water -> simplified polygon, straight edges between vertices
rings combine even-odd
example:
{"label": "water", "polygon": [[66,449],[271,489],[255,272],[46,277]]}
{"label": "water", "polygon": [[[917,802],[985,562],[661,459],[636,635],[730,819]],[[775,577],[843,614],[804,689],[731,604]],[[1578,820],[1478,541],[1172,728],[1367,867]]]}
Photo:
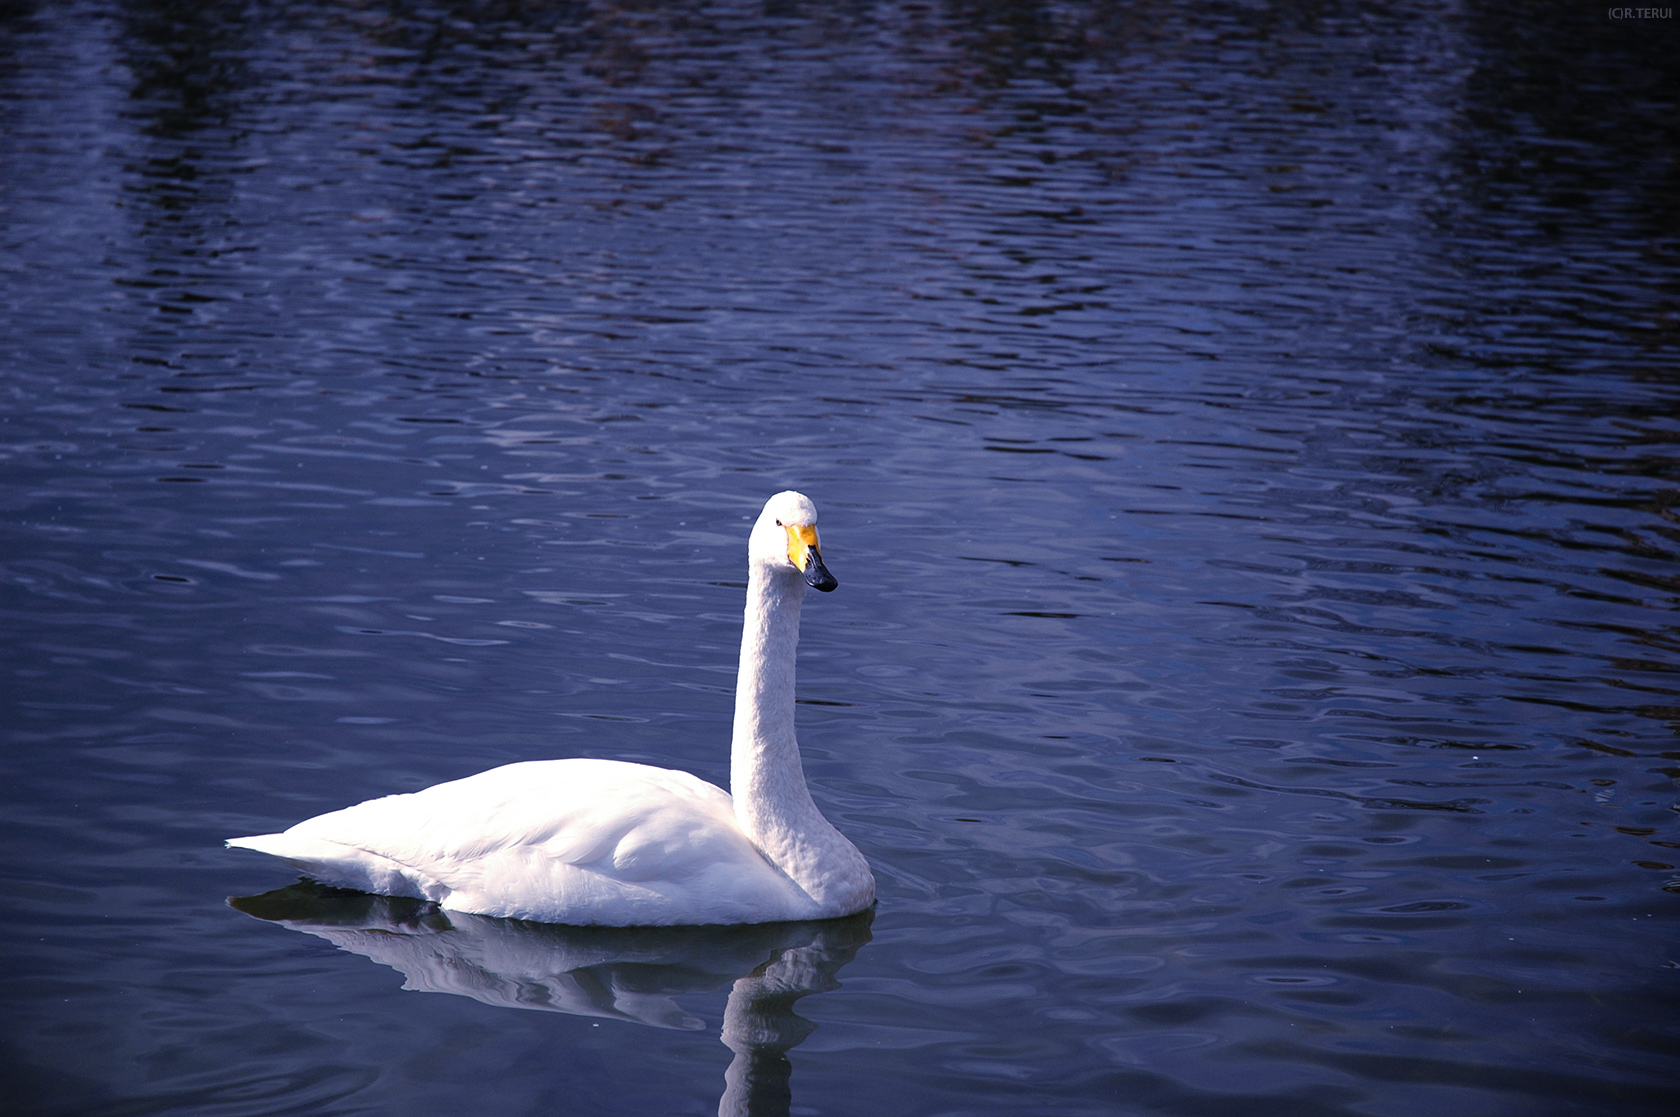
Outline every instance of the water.
{"label": "water", "polygon": [[[24,1114],[680,1113],[1143,1114],[1656,1113],[1677,1101],[1677,821],[1680,246],[1674,25],[1565,4],[803,4],[37,3],[0,16],[0,262],[6,686],[4,1063],[9,1108]],[[765,496],[792,485],[815,498],[838,591],[806,607],[799,728],[816,800],[872,861],[882,896],[871,925],[605,942],[529,925],[436,925],[426,913],[288,889],[296,875],[220,840],[515,760],[584,755],[654,762],[724,782],[747,526]]]}

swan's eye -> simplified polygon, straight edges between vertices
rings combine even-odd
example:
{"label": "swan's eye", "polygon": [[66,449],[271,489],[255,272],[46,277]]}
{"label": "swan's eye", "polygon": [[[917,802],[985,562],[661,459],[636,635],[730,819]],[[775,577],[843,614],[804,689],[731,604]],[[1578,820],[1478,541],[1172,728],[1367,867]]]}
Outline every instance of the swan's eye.
{"label": "swan's eye", "polygon": [[774,522],[776,522],[776,526],[784,526],[782,520],[778,519]]}

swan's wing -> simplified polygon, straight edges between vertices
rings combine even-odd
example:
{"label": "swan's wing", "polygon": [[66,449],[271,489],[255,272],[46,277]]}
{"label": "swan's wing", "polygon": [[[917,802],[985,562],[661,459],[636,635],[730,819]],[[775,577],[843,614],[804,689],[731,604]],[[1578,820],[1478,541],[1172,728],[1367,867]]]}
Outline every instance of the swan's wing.
{"label": "swan's wing", "polygon": [[620,762],[578,759],[514,764],[413,793],[374,800],[307,820],[282,833],[231,842],[279,856],[329,883],[430,899],[456,910],[549,921],[624,925],[696,922],[750,922],[804,917],[803,895],[741,833],[727,793],[686,773]]}
{"label": "swan's wing", "polygon": [[325,839],[375,852],[400,863],[469,862],[512,848],[541,847],[551,859],[580,865],[615,856],[626,838],[670,837],[694,827],[711,828],[733,820],[733,805],[727,793],[686,773],[621,762],[580,759],[511,764],[416,792],[376,799],[300,822],[286,834]]}

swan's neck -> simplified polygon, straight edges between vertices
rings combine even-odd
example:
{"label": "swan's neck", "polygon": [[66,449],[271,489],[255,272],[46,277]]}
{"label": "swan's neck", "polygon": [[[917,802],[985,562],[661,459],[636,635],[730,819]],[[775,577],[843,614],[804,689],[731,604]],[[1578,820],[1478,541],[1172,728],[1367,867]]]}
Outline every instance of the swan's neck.
{"label": "swan's neck", "polygon": [[736,697],[731,763],[731,787],[737,819],[747,837],[804,891],[824,907],[846,902],[839,895],[848,877],[869,880],[867,868],[855,848],[826,821],[813,802],[806,785],[794,727],[795,671],[800,614],[805,585],[796,573],[753,562],[750,574]]}
{"label": "swan's neck", "polygon": [[755,563],[751,566],[737,684],[732,752],[732,788],[741,822],[746,826],[755,794],[795,789],[808,801],[794,728],[795,666],[804,583],[798,577]]}

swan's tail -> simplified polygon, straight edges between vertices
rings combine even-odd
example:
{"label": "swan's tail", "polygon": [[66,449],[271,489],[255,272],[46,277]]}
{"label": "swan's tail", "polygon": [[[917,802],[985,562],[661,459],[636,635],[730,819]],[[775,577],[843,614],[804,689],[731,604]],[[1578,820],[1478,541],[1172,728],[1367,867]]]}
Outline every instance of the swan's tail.
{"label": "swan's tail", "polygon": [[405,867],[378,854],[329,840],[288,833],[277,833],[227,839],[226,847],[248,849],[280,858],[323,884],[381,894],[441,901],[451,890],[427,877],[417,880]]}
{"label": "swan's tail", "polygon": [[282,833],[268,834],[227,839],[225,843],[228,848],[245,848],[285,859],[293,855],[292,851],[296,845],[302,844]]}
{"label": "swan's tail", "polygon": [[367,889],[368,885],[364,864],[369,855],[364,852],[338,843],[286,833],[274,833],[228,839],[225,844],[229,848],[243,848],[270,855],[285,861],[323,883]]}

